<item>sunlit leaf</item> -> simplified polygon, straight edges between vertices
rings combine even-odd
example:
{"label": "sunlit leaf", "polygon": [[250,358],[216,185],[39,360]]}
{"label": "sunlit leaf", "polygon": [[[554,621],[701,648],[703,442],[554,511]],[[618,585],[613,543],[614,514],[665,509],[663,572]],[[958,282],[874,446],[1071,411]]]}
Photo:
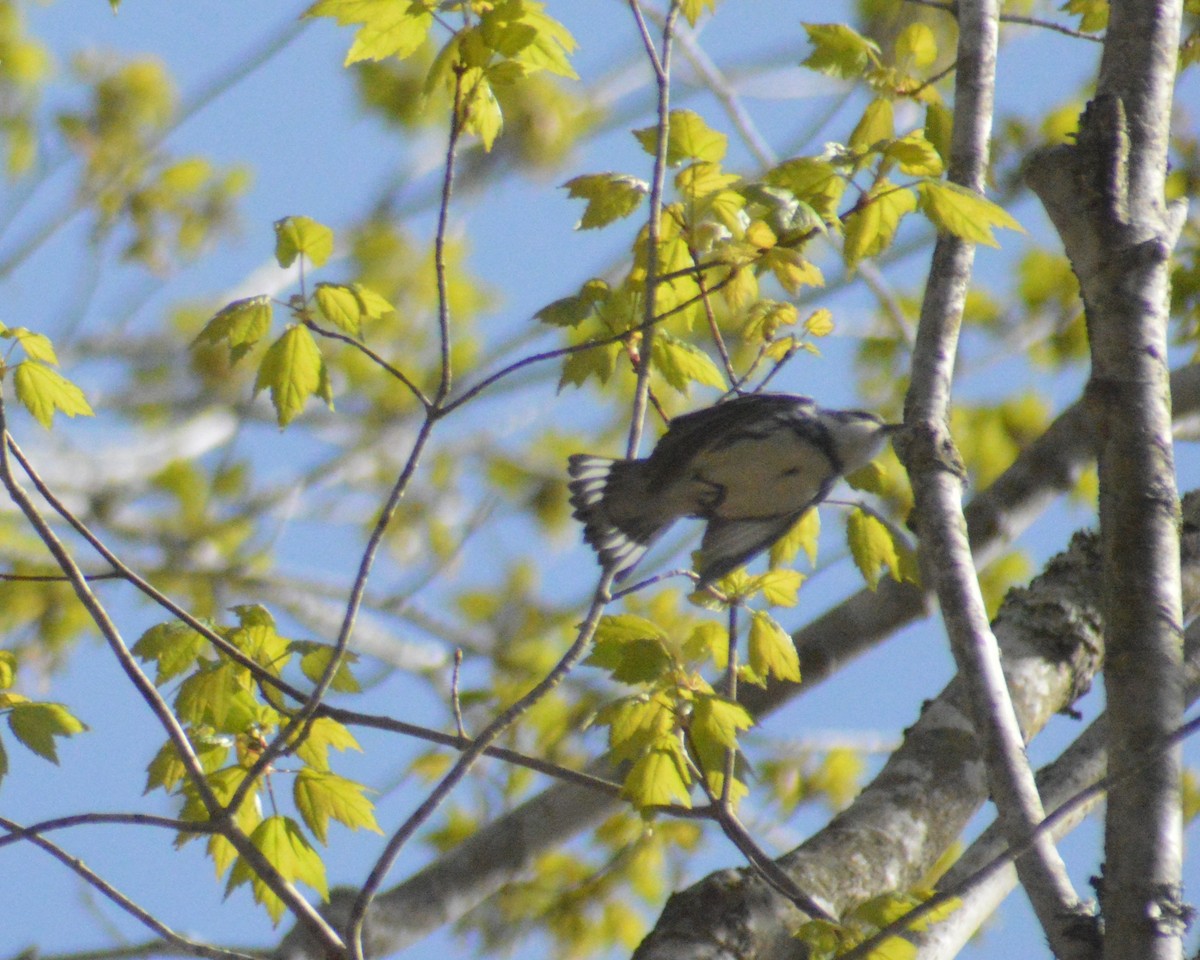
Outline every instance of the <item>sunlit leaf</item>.
{"label": "sunlit leaf", "polygon": [[306,216],[289,216],[275,222],[276,244],[275,253],[276,259],[280,266],[285,268],[290,266],[302,254],[312,266],[321,267],[333,251],[333,233],[331,229]]}
{"label": "sunlit leaf", "polygon": [[954,183],[939,181],[925,181],[918,186],[919,208],[937,228],[965,240],[993,247],[999,246],[992,231],[997,227],[1023,232],[1023,228],[1007,211],[971,190]]}
{"label": "sunlit leaf", "polygon": [[896,572],[899,567],[899,560],[892,531],[876,517],[857,508],[851,514],[847,523],[847,537],[852,557],[872,590],[876,588],[884,568]]}
{"label": "sunlit leaf", "polygon": [[583,175],[572,179],[564,184],[572,198],[581,198],[587,201],[583,215],[576,225],[576,229],[595,229],[627,216],[635,211],[649,190],[648,183],[631,176],[613,173]]}
{"label": "sunlit leaf", "polygon": [[81,389],[55,370],[35,360],[26,360],[17,366],[14,375],[14,384],[17,400],[48,430],[52,424],[55,413],[60,412],[72,418],[78,415],[93,416],[93,412]]}
{"label": "sunlit leaf", "polygon": [[57,765],[58,761],[55,737],[68,737],[87,730],[87,726],[80,721],[62,704],[46,702],[24,702],[11,706],[8,717],[9,727],[20,742],[37,754]]}
{"label": "sunlit leaf", "polygon": [[354,830],[365,829],[378,833],[382,833],[373,813],[374,805],[365,795],[366,788],[360,784],[328,772],[304,769],[297,774],[294,782],[293,793],[296,806],[305,822],[320,842],[327,843],[328,822],[331,818]]}
{"label": "sunlit leaf", "polygon": [[[690,110],[670,110],[666,157],[667,163],[674,167],[687,160],[718,162],[725,156],[728,139],[726,135],[710,128],[698,114]],[[656,154],[658,133],[657,127],[649,127],[634,131],[634,135],[644,150],[652,156]]]}
{"label": "sunlit leaf", "polygon": [[792,637],[765,611],[757,610],[752,612],[748,648],[750,668],[761,683],[765,684],[766,679],[771,675],[781,680],[799,683],[801,678],[799,660]]}
{"label": "sunlit leaf", "polygon": [[303,326],[293,325],[267,351],[260,365],[254,388],[256,394],[266,387],[269,391],[279,426],[284,427],[300,413],[309,397],[319,392],[326,381],[325,364],[319,348],[310,332]]}

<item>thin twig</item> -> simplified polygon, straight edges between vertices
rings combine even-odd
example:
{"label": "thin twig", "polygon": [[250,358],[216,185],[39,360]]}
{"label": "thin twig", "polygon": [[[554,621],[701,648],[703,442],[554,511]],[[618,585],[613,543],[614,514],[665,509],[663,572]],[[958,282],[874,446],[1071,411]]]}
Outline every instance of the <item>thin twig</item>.
{"label": "thin twig", "polygon": [[38,832],[29,831],[7,818],[0,817],[0,825],[13,834],[39,847],[80,876],[91,888],[99,892],[122,910],[136,919],[172,946],[186,953],[215,960],[258,960],[251,955],[218,948],[189,939],[177,933],[98,875],[79,859],[69,854],[57,845],[41,836]]}
{"label": "thin twig", "polygon": [[[1085,32],[1051,21],[1029,16],[1013,14],[1001,14],[998,18],[1000,22],[1031,26],[1052,31],[1074,38],[1103,43],[1104,39],[1103,35]],[[960,7],[959,2],[946,2],[946,0],[906,0],[906,2],[939,10],[957,18]]]}
{"label": "thin twig", "polygon": [[183,728],[155,686],[141,669],[103,606],[93,592],[70,554],[16,479],[11,467],[10,452],[15,446],[8,434],[4,398],[0,392],[0,479],[11,497],[69,579],[76,595],[105,639],[119,665],[170,739],[207,814],[243,859],[286,906],[328,948],[340,950],[344,947],[337,934],[249,839],[232,819],[238,805],[223,808],[208,783],[203,769]]}
{"label": "thin twig", "polygon": [[463,660],[463,653],[462,648],[458,646],[455,650],[453,664],[451,690],[452,705],[457,734],[462,739],[466,739],[459,693],[459,683],[460,671]]}
{"label": "thin twig", "polygon": [[578,630],[575,640],[551,671],[528,692],[499,714],[460,756],[455,764],[413,813],[390,838],[359,892],[352,909],[347,931],[353,960],[364,960],[362,937],[367,911],[404,845],[420,826],[424,824],[492,743],[519,718],[560,684],[573,667],[581,660],[590,645],[601,616],[611,598],[609,592],[615,572],[609,569],[602,574],[589,610]]}
{"label": "thin twig", "polygon": [[449,217],[449,210],[456,168],[457,148],[465,118],[461,113],[464,109],[462,84],[465,67],[457,64],[454,68],[454,82],[452,108],[435,239],[434,261],[438,298],[438,325],[441,356],[441,370],[439,386],[436,396],[436,404],[440,406],[448,396],[452,385],[450,311],[447,269],[445,259],[445,248]]}
{"label": "thin twig", "polygon": [[305,319],[305,326],[320,336],[343,342],[354,347],[407,387],[420,404],[428,411],[433,404],[412,379],[369,347],[359,339],[340,332],[323,328],[311,319]]}
{"label": "thin twig", "polygon": [[657,90],[656,141],[649,197],[649,212],[646,231],[646,272],[643,288],[644,333],[637,365],[637,376],[626,453],[628,459],[636,458],[643,430],[649,390],[649,378],[652,365],[657,297],[662,206],[669,134],[670,74],[673,32],[680,10],[680,0],[672,0],[662,26],[662,51],[658,53],[644,21],[638,0],[628,0],[654,71]]}

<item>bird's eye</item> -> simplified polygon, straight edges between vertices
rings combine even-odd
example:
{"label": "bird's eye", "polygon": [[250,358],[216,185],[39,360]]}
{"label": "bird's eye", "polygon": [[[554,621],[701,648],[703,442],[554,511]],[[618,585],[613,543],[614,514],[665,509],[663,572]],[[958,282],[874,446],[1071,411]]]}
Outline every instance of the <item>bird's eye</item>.
{"label": "bird's eye", "polygon": [[783,471],[781,475],[784,476],[796,476],[801,473],[801,469],[798,467],[792,467]]}

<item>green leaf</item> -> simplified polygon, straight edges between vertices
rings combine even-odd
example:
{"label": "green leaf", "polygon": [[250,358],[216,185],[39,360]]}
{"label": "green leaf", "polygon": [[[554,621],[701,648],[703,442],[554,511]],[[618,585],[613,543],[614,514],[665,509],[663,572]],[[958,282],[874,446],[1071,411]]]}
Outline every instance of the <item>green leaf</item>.
{"label": "green leaf", "polygon": [[884,157],[897,162],[902,173],[913,176],[940,176],[944,169],[942,159],[935,146],[919,131],[914,131],[904,137],[892,142],[883,151]]}
{"label": "green leaf", "polygon": [[316,393],[327,393],[327,376],[323,358],[313,337],[305,327],[293,325],[269,348],[260,365],[254,388],[255,394],[268,387],[280,427],[284,427],[300,413],[309,397]]}
{"label": "green leaf", "polygon": [[586,199],[587,203],[583,215],[576,225],[576,229],[595,229],[632,214],[649,191],[649,185],[644,181],[628,175],[612,173],[582,175],[563,184],[568,190],[570,197]]}
{"label": "green leaf", "polygon": [[616,343],[608,343],[575,352],[565,357],[558,387],[559,391],[569,383],[581,387],[590,377],[594,377],[602,384],[607,383],[616,369],[617,360],[620,354],[620,346]]}
{"label": "green leaf", "polygon": [[847,537],[852,556],[871,589],[875,589],[885,567],[895,574],[900,567],[897,549],[891,530],[877,518],[857,508],[851,514],[847,524]]}
{"label": "green leaf", "polygon": [[347,66],[362,60],[378,60],[393,56],[402,60],[414,53],[422,46],[433,23],[432,12],[438,4],[432,0],[333,0],[319,0],[303,14],[308,17],[323,16],[334,17],[340,25],[362,24],[342,65]]}
{"label": "green leaf", "polygon": [[7,774],[9,768],[7,754],[2,741],[0,741],[0,781],[1,783]]}
{"label": "green leaf", "polygon": [[692,382],[724,390],[725,380],[719,369],[709,356],[697,347],[663,332],[654,338],[652,349],[653,368],[659,372],[669,384],[679,392],[686,395]]}
{"label": "green leaf", "polygon": [[387,314],[395,311],[395,307],[384,297],[370,288],[358,283],[354,283],[350,285],[357,296],[362,314],[371,319],[379,319]]}
{"label": "green leaf", "polygon": [[[728,138],[725,134],[712,130],[695,111],[679,109],[670,111],[668,119],[668,130],[666,159],[669,166],[677,166],[686,160],[718,162],[724,157],[727,147]],[[656,155],[658,131],[657,127],[648,127],[634,131],[634,135],[645,151],[652,156]]]}
{"label": "green leaf", "polygon": [[1105,30],[1108,24],[1110,5],[1109,0],[1068,0],[1061,9],[1068,13],[1079,15],[1080,19],[1078,27],[1080,31],[1092,33]]}
{"label": "green leaf", "polygon": [[682,0],[681,9],[690,26],[694,27],[699,18],[705,9],[715,12],[716,4],[716,0]]}
{"label": "green leaf", "polygon": [[627,639],[597,639],[593,650],[586,661],[590,665],[609,671],[615,680],[631,684],[651,682],[660,679],[671,667],[674,661],[660,639],[649,636]]}
{"label": "green leaf", "polygon": [[57,411],[73,418],[77,415],[90,416],[94,414],[83,393],[76,385],[56,371],[36,360],[26,360],[17,366],[14,375],[14,384],[18,401],[48,430]]}
{"label": "green leaf", "polygon": [[[147,779],[144,789],[144,794],[160,786],[169,792],[186,777],[188,772],[173,742],[168,740],[151,761],[147,768]],[[226,763],[230,749],[228,737],[202,737],[189,730],[188,737],[203,770],[208,774],[218,770]]]}
{"label": "green leaf", "polygon": [[145,662],[155,662],[157,666],[155,682],[158,686],[191,669],[207,647],[208,641],[189,626],[179,621],[169,621],[152,627],[145,631],[133,647],[132,652]]}
{"label": "green leaf", "polygon": [[49,338],[44,335],[33,332],[24,327],[4,328],[0,331],[0,337],[17,340],[28,358],[55,366],[59,365],[52,343]]}
{"label": "green leaf", "polygon": [[672,703],[663,695],[643,695],[624,698],[601,709],[597,714],[596,724],[609,727],[609,747],[613,761],[618,763],[635,758],[657,740],[672,735],[676,727],[676,719]]}
{"label": "green leaf", "polygon": [[948,164],[951,150],[951,141],[953,122],[953,113],[941,103],[929,103],[927,107],[924,135],[937,151],[943,163],[943,167]]}
{"label": "green leaf", "polygon": [[324,317],[337,327],[353,336],[357,337],[361,335],[363,312],[362,304],[355,290],[345,285],[328,283],[320,283],[316,285],[315,296],[318,307]]}
{"label": "green leaf", "polygon": [[749,632],[749,665],[758,681],[764,685],[770,675],[782,680],[799,683],[801,678],[798,655],[791,637],[767,612],[755,610],[753,614]]}
{"label": "green leaf", "polygon": [[[327,667],[334,653],[334,648],[330,645],[300,641],[294,641],[290,647],[303,653],[300,664],[302,672],[312,683],[317,683]],[[331,682],[332,689],[339,692],[358,692],[362,689],[350,670],[350,665],[359,659],[352,651],[345,651]]]}
{"label": "green leaf", "polygon": [[590,317],[593,312],[593,303],[584,297],[578,296],[571,296],[556,300],[539,310],[534,316],[538,321],[552,326],[569,327],[576,327]]}
{"label": "green leaf", "polygon": [[794,607],[798,601],[798,591],[805,578],[800,572],[789,569],[775,569],[751,578],[751,589],[760,590],[765,601],[772,606]]}
{"label": "green leaf", "polygon": [[54,737],[72,736],[89,728],[80,721],[62,704],[47,702],[25,702],[14,704],[10,710],[8,720],[10,728],[19,741],[32,751],[58,765],[58,757]]}
{"label": "green leaf", "polygon": [[17,667],[17,661],[15,655],[6,650],[0,650],[0,690],[8,689],[13,686]]}
{"label": "green leaf", "polygon": [[290,216],[276,221],[274,225],[276,236],[275,256],[280,266],[286,268],[294,262],[299,255],[304,255],[312,266],[320,267],[326,262],[333,250],[333,233],[331,229],[306,216]]}
{"label": "green leaf", "polygon": [[312,768],[321,771],[329,771],[328,752],[330,746],[339,751],[350,749],[361,752],[361,747],[347,728],[338,722],[326,717],[319,717],[310,725],[307,737],[296,750],[297,756]]}
{"label": "green leaf", "polygon": [[913,22],[901,31],[894,44],[894,57],[896,66],[901,72],[910,73],[923,70],[933,64],[937,57],[937,43],[933,32],[925,23]]}
{"label": "green leaf", "polygon": [[682,749],[676,737],[661,738],[633,764],[623,784],[622,793],[638,809],[675,803],[690,807],[689,783],[690,779]]}
{"label": "green leaf", "polygon": [[229,344],[231,360],[235,363],[261,339],[271,327],[273,309],[270,298],[264,295],[241,299],[230,303],[211,318],[196,337],[194,343],[209,343],[216,344],[224,340]]}
{"label": "green leaf", "polygon": [[738,732],[752,728],[755,720],[743,705],[715,695],[701,695],[696,698],[689,728],[692,735],[702,741],[707,741],[726,749],[736,749]]}
{"label": "green leaf", "polygon": [[848,146],[857,153],[862,153],[870,150],[880,143],[891,140],[895,137],[893,106],[891,100],[884,98],[875,98],[866,108],[859,122],[851,134]]}
{"label": "green leaf", "polygon": [[295,776],[293,794],[297,809],[307,825],[320,842],[327,843],[328,820],[332,818],[354,830],[365,829],[382,834],[373,814],[374,805],[364,794],[366,789],[363,785],[328,772],[304,769]]}
{"label": "green leaf", "polygon": [[615,679],[627,683],[642,683],[657,679],[670,668],[673,660],[665,645],[667,634],[653,622],[632,614],[620,614],[602,616],[595,632],[593,650],[586,661],[590,664],[609,671]]}
{"label": "green leaf", "polygon": [[847,265],[851,266],[868,257],[875,256],[887,249],[893,241],[901,219],[916,208],[918,202],[911,189],[896,187],[885,180],[881,180],[855,211],[848,215],[845,221],[843,255]]}
{"label": "green leaf", "polygon": [[820,24],[804,23],[803,26],[814,49],[802,65],[821,73],[841,79],[852,79],[858,77],[870,66],[879,66],[879,47],[872,41],[858,33],[846,24]]}
{"label": "green leaf", "polygon": [[[283,878],[291,882],[303,882],[319,892],[323,899],[328,899],[328,889],[324,865],[319,855],[304,836],[299,825],[292,818],[276,815],[263,820],[250,836],[251,842],[272,864]],[[284,912],[284,905],[243,859],[239,858],[232,868],[227,886],[227,893],[247,882],[251,882],[255,899],[266,908],[274,923],[278,923]]]}
{"label": "green leaf", "polygon": [[918,207],[938,229],[965,240],[993,247],[1000,246],[991,231],[996,227],[1025,232],[1019,223],[1002,208],[973,191],[954,183],[938,181],[925,181],[918,186]]}
{"label": "green leaf", "polygon": [[207,725],[221,732],[242,733],[252,720],[257,705],[250,691],[251,683],[249,672],[244,668],[226,660],[216,664],[206,665],[183,681],[176,694],[175,711],[182,720],[195,726]]}
{"label": "green leaf", "polygon": [[462,106],[463,128],[465,132],[479,137],[485,151],[490,151],[503,126],[503,114],[490,79],[498,68],[488,69],[473,68],[463,73],[463,95]]}

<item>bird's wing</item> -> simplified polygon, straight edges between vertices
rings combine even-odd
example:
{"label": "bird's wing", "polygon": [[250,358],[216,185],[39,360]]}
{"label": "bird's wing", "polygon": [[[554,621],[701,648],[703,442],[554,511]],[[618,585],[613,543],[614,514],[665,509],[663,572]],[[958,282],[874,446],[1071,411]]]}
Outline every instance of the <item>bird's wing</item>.
{"label": "bird's wing", "polygon": [[770,431],[774,417],[793,411],[799,406],[814,404],[810,398],[785,394],[750,394],[673,418],[666,433],[660,438],[650,458],[649,469],[656,482],[662,483],[678,470],[686,469],[697,453],[750,432]]}
{"label": "bird's wing", "polygon": [[780,539],[805,512],[806,509],[777,516],[742,519],[722,519],[714,516],[708,521],[696,565],[701,587],[720,578],[743,564]]}

